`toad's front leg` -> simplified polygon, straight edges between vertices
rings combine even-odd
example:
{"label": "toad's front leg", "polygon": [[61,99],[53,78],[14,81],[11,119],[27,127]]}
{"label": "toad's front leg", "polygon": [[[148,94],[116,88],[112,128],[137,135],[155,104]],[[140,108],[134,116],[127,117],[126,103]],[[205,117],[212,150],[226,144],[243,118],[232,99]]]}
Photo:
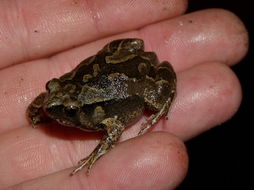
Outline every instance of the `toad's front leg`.
{"label": "toad's front leg", "polygon": [[27,110],[27,116],[31,119],[33,128],[35,128],[38,123],[41,123],[46,121],[47,120],[45,116],[41,114],[41,110],[43,106],[45,100],[47,96],[47,94],[45,91],[43,94],[42,92],[39,96],[38,95],[35,99],[29,106]]}
{"label": "toad's front leg", "polygon": [[99,158],[105,154],[111,149],[112,149],[114,145],[119,139],[121,135],[124,130],[124,125],[118,120],[113,118],[109,118],[104,120],[100,123],[106,127],[106,133],[103,137],[100,142],[91,154],[87,157],[79,161],[79,165],[76,169],[72,171],[70,175],[74,175],[76,172],[80,171],[83,167],[87,166],[87,173],[89,173],[92,166]]}

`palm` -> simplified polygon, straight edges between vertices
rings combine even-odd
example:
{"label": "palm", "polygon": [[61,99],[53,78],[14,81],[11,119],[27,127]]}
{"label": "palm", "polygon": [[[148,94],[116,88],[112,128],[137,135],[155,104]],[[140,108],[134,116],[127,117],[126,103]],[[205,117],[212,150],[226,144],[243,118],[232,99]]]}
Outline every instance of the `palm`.
{"label": "palm", "polygon": [[[98,0],[98,4],[93,1],[60,1],[56,4],[47,4],[43,1],[29,1],[29,8],[24,2],[14,6],[18,1],[0,1],[0,54],[1,60],[0,81],[0,116],[0,156],[2,160],[0,167],[0,186],[4,188],[10,186],[21,183],[25,189],[75,189],[81,186],[90,189],[118,189],[123,186],[129,189],[173,189],[183,179],[187,166],[187,157],[184,146],[181,142],[189,139],[228,119],[238,108],[241,98],[240,86],[235,76],[228,67],[239,61],[245,54],[247,50],[247,36],[244,28],[234,15],[220,10],[209,10],[185,15],[181,15],[186,7],[184,1],[175,2],[167,7],[161,3],[150,2],[146,9],[139,3],[132,5],[117,1],[119,5],[110,5]],[[166,132],[152,133],[127,141],[123,141],[136,135],[140,128],[140,122],[126,130],[122,138],[122,142],[95,164],[90,175],[86,177],[85,172],[79,172],[74,178],[68,175],[77,161],[90,153],[99,140],[98,135],[78,131],[74,129],[62,128],[53,124],[42,126],[37,130],[32,129],[25,116],[25,111],[28,105],[34,97],[44,90],[45,83],[50,79],[69,71],[83,59],[95,53],[107,42],[115,38],[136,37],[144,39],[147,51],[156,51],[160,60],[169,60],[176,70],[178,79],[177,97],[169,113],[169,121],[161,120],[153,130],[162,130]],[[13,10],[15,6],[23,10],[22,14]]]}

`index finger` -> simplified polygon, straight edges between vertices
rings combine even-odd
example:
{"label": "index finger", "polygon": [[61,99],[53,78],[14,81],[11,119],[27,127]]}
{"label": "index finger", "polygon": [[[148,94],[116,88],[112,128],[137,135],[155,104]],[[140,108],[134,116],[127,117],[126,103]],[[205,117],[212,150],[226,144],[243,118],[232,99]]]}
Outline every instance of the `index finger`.
{"label": "index finger", "polygon": [[49,56],[57,52],[65,50],[99,38],[129,30],[136,29],[148,24],[179,15],[185,11],[187,5],[186,0],[163,0],[159,1],[147,0],[134,1],[130,0],[111,0],[103,1],[99,0],[95,1],[75,0],[71,1],[67,0],[55,1],[43,0],[45,1],[35,0],[4,0],[0,2],[0,61],[0,69],[15,63],[27,61],[45,56]]}

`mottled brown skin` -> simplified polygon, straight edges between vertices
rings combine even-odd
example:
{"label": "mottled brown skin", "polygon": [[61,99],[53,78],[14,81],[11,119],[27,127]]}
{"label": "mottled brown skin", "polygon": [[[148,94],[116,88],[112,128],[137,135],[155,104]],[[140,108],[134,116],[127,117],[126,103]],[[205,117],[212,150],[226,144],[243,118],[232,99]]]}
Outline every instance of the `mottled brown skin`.
{"label": "mottled brown skin", "polygon": [[71,173],[72,175],[86,166],[88,173],[93,165],[102,155],[108,152],[119,139],[126,126],[140,118],[146,108],[154,112],[148,119],[139,133],[141,135],[157,122],[162,116],[167,114],[176,92],[176,75],[171,65],[165,61],[157,66],[158,62],[156,54],[152,52],[144,52],[144,44],[142,39],[120,39],[112,42],[107,45],[95,55],[88,58],[83,61],[72,71],[62,76],[58,79],[52,79],[46,85],[47,91],[40,94],[29,106],[27,111],[28,115],[32,122],[33,127],[40,123],[50,120],[54,120],[63,125],[74,127],[84,130],[91,131],[103,131],[105,134],[96,148],[89,156],[81,160],[78,167]]}

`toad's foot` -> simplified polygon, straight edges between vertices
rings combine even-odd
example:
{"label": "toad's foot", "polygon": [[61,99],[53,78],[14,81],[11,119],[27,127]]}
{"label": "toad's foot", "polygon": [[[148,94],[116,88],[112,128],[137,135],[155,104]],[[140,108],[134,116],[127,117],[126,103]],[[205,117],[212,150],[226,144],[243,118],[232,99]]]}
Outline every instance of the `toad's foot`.
{"label": "toad's foot", "polygon": [[139,132],[138,135],[142,135],[155,124],[159,121],[162,116],[165,115],[167,120],[168,118],[168,116],[167,116],[169,108],[169,102],[171,101],[170,97],[169,100],[165,103],[160,111],[155,114],[151,115],[146,121],[147,122],[145,122],[141,125],[144,126]]}
{"label": "toad's foot", "polygon": [[99,159],[100,156],[93,152],[92,154],[91,154],[87,157],[79,161],[78,164],[79,166],[75,169],[72,171],[70,175],[72,176],[73,175],[84,168],[86,165],[87,167],[87,174],[89,174],[92,166],[95,162],[98,158]]}

